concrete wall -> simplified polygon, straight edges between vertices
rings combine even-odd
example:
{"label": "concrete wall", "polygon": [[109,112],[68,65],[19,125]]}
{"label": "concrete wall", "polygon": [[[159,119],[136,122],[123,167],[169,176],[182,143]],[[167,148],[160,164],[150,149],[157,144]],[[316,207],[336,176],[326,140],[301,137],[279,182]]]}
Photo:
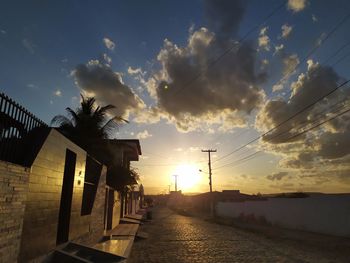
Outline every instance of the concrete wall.
{"label": "concrete wall", "polygon": [[346,237],[350,237],[350,195],[319,195],[306,198],[271,198],[265,201],[228,202],[218,202],[216,209],[217,216],[230,217],[234,218],[238,217],[242,214],[247,215],[253,215],[257,218],[263,216],[270,223],[287,228],[303,230],[320,233]]}
{"label": "concrete wall", "polygon": [[0,162],[0,262],[16,262],[18,257],[23,223],[23,218],[28,185],[29,172],[30,170],[21,166],[1,161]]}
{"label": "concrete wall", "polygon": [[113,212],[112,225],[112,229],[118,225],[120,220],[120,216],[121,204],[120,196],[119,192],[115,191],[114,192],[114,201]]}
{"label": "concrete wall", "polygon": [[90,230],[90,215],[81,216],[81,209],[85,170],[86,156],[86,152],[54,129],[52,129],[36,158],[31,168],[31,172],[29,178],[29,183],[28,198],[26,204],[20,253],[20,260],[25,261],[36,258],[53,250],[56,246],[56,242],[60,202],[65,162],[66,148],[77,154],[74,182],[69,233],[69,240],[76,239],[89,234]]}
{"label": "concrete wall", "polygon": [[90,217],[89,226],[88,224],[89,231],[85,235],[81,236],[73,241],[87,245],[95,244],[103,237],[104,231],[104,223],[105,197],[106,181],[106,177],[107,167],[103,165],[103,168],[99,182],[96,195],[95,200]]}

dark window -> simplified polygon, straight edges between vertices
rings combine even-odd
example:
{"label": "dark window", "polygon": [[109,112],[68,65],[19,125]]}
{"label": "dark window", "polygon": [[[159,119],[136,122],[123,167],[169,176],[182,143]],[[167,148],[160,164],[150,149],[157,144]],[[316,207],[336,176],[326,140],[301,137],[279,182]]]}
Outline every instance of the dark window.
{"label": "dark window", "polygon": [[73,152],[67,149],[66,154],[64,170],[63,181],[61,195],[59,215],[57,235],[56,244],[61,244],[68,241],[69,233],[69,228],[71,212],[72,196],[73,194],[74,180],[76,161],[76,154]]}
{"label": "dark window", "polygon": [[102,169],[102,165],[91,157],[87,156],[86,162],[84,187],[83,194],[81,211],[81,215],[87,215],[91,214],[91,213],[95,198],[100,177]]}

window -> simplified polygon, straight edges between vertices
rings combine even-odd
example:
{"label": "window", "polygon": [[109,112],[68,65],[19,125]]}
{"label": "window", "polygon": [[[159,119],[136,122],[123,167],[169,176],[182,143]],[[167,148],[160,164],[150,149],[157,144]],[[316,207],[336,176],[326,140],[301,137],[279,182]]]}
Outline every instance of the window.
{"label": "window", "polygon": [[81,215],[90,215],[91,213],[94,202],[96,195],[98,185],[102,169],[102,165],[90,156],[87,156],[86,162],[84,187],[83,194],[81,211]]}

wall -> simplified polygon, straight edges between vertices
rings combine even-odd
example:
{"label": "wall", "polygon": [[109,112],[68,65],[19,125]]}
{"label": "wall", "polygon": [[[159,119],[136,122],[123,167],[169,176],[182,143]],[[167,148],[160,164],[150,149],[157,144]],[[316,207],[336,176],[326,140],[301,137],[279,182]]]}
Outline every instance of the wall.
{"label": "wall", "polygon": [[84,216],[80,216],[84,181],[86,152],[80,148],[57,131],[52,129],[36,158],[31,168],[31,172],[29,178],[29,191],[25,209],[20,256],[21,261],[26,261],[37,257],[52,251],[56,246],[56,241],[59,211],[65,160],[65,156],[67,148],[77,154],[74,182],[70,223],[69,239],[75,239],[89,232],[90,215]]}
{"label": "wall", "polygon": [[0,262],[16,262],[18,257],[23,221],[23,216],[24,212],[27,188],[28,188],[29,169],[21,166],[1,161],[0,162]]}
{"label": "wall", "polygon": [[114,192],[114,201],[113,212],[112,225],[112,229],[118,225],[120,220],[120,216],[121,204],[120,196],[119,192],[115,191]]}
{"label": "wall", "polygon": [[218,216],[229,217],[237,217],[241,214],[249,215],[253,214],[256,218],[262,216],[269,222],[273,224],[288,228],[303,230],[320,233],[341,236],[350,237],[350,194],[345,195],[317,195],[306,198],[271,198],[265,201],[228,202],[217,202],[216,211]]}
{"label": "wall", "polygon": [[88,225],[89,231],[85,235],[81,236],[73,241],[87,245],[95,244],[103,238],[104,230],[104,221],[105,197],[106,181],[106,177],[107,167],[103,166],[97,190],[95,199],[90,217],[90,220]]}

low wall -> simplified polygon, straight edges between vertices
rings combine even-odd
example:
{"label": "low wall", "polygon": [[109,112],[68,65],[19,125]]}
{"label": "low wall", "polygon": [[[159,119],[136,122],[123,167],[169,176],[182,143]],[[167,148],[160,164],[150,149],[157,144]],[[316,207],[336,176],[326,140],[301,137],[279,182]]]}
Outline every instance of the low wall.
{"label": "low wall", "polygon": [[246,215],[253,215],[257,218],[264,217],[269,223],[283,227],[339,236],[350,237],[350,194],[348,195],[325,195],[313,196],[306,198],[270,198],[264,201],[226,202],[218,202],[216,206],[216,212],[218,216],[236,218],[243,214]]}
{"label": "low wall", "polygon": [[0,262],[17,262],[19,251],[23,222],[23,218],[25,207],[25,202],[27,197],[28,181],[30,169],[17,165],[1,161],[0,162]]}

